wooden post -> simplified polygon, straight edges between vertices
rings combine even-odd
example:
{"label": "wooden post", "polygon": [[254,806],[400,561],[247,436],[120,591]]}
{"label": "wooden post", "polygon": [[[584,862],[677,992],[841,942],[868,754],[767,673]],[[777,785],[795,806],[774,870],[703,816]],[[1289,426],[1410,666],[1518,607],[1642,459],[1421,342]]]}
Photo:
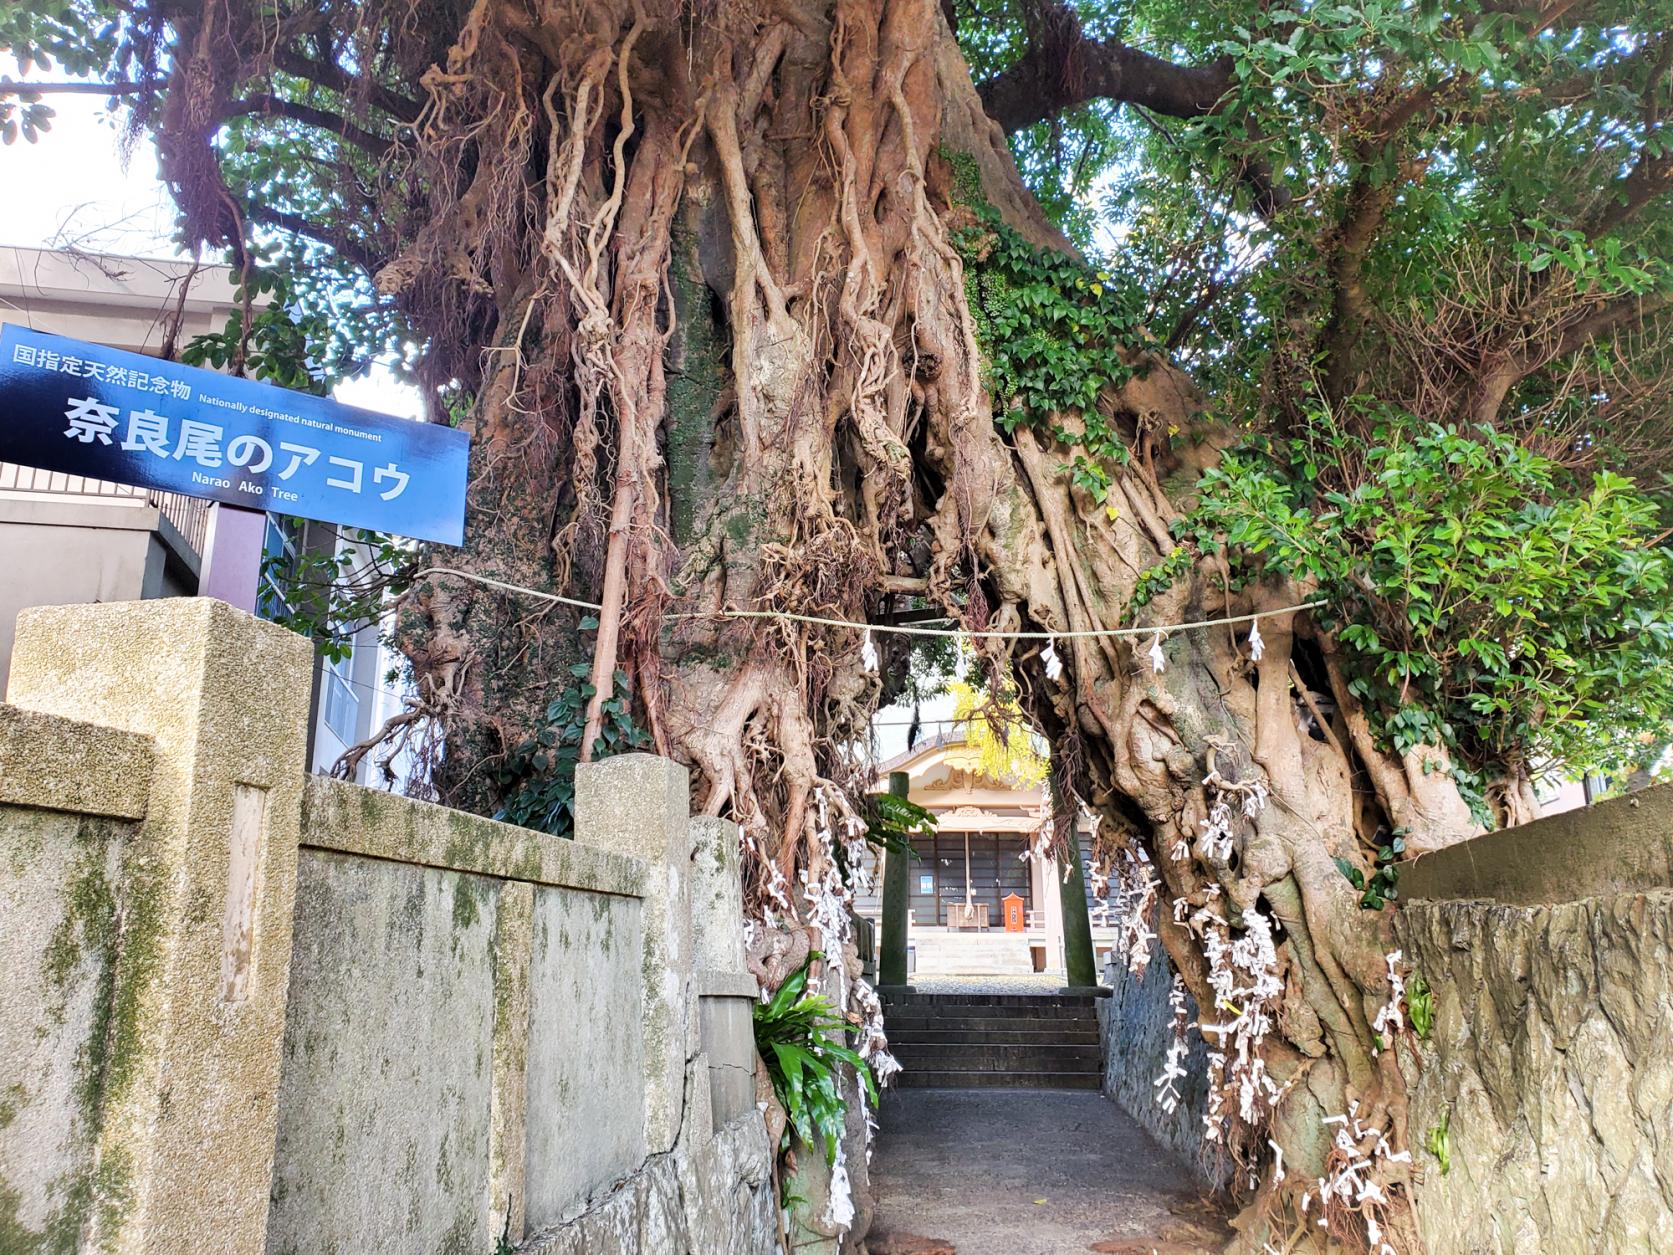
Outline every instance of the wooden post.
{"label": "wooden post", "polygon": [[[891,849],[885,853],[883,893],[881,950],[879,960],[879,987],[904,989],[908,987],[907,955],[908,931],[907,927],[910,887],[910,858],[902,851]],[[909,774],[902,771],[890,773],[889,793],[905,799],[909,792]]]}
{"label": "wooden post", "polygon": [[1067,874],[1059,879],[1067,984],[1064,992],[1077,992],[1098,987],[1098,980],[1076,827],[1072,812],[1064,840],[1065,856],[1068,860]]}

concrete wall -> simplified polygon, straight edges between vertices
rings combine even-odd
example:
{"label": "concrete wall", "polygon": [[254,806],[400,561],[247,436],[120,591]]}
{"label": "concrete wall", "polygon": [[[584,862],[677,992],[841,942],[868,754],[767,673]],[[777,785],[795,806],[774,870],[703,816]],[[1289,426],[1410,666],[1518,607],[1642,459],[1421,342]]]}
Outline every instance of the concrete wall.
{"label": "concrete wall", "polygon": [[571,842],[302,773],[310,649],[301,638],[210,600],[181,600],[25,612],[0,733],[0,1051],[0,1251],[491,1252],[502,1240],[527,1251],[764,1252],[778,1249],[767,1130],[753,1102],[752,980],[743,967],[735,829],[688,818],[684,769],[640,754],[584,768],[578,780],[578,839]]}
{"label": "concrete wall", "polygon": [[1673,888],[1673,785],[1645,790],[1579,810],[1571,810],[1464,842],[1422,857],[1404,869],[1398,886],[1406,899],[1479,898],[1521,905],[1551,904],[1634,891]]}
{"label": "concrete wall", "polygon": [[[0,706],[0,764],[12,763],[26,750],[44,752],[62,763],[57,781],[25,780],[0,770],[0,944],[6,963],[0,997],[0,1183],[0,1250],[28,1249],[24,1242],[64,1250],[92,1216],[100,1109],[98,1094],[108,1070],[109,1041],[120,1024],[114,995],[120,918],[135,903],[123,890],[122,866],[144,812],[151,765],[149,742],[102,729],[77,762],[77,724]],[[77,814],[43,808],[38,804],[66,794],[83,769],[95,763],[103,773],[102,797],[83,787],[73,799]],[[16,955],[33,956],[34,962],[12,963]]]}
{"label": "concrete wall", "polygon": [[[301,857],[268,1246],[278,1252],[357,1248],[377,1236],[401,1249],[488,1250],[492,1245],[483,1200],[488,1198],[494,984],[492,947],[498,892],[469,885],[467,874],[304,849]],[[483,899],[455,919],[455,905],[478,895]]]}
{"label": "concrete wall", "polygon": [[[157,354],[168,330],[168,314],[180,310],[179,343],[204,333],[222,330],[228,318],[240,310],[236,271],[224,266],[196,266],[191,262],[0,245],[0,323],[15,323],[51,333],[107,344],[133,352]],[[256,297],[257,311],[268,305],[267,297]]]}
{"label": "concrete wall", "polygon": [[143,498],[77,498],[41,493],[0,495],[0,606],[0,692],[4,689],[18,613],[28,607],[81,603],[127,601],[195,593],[197,559],[183,543],[171,547],[169,537],[178,537],[159,509],[145,504]]}
{"label": "concrete wall", "polygon": [[1420,859],[1400,886],[1415,897],[1395,918],[1397,943],[1434,990],[1436,1018],[1411,1094],[1411,1129],[1419,1141],[1445,1124],[1450,1170],[1443,1172],[1436,1154],[1417,1151],[1424,1175],[1417,1210],[1430,1251],[1599,1255],[1666,1250],[1673,1230],[1673,865],[1673,788],[1660,788],[1487,836]]}

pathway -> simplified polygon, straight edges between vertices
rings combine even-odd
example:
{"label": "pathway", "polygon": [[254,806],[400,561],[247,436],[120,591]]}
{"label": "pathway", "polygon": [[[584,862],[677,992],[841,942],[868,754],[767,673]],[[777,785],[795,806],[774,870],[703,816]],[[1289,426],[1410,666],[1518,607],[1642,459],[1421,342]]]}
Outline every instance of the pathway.
{"label": "pathway", "polygon": [[1220,1244],[1184,1170],[1128,1116],[1100,1093],[1079,1091],[907,1089],[887,1093],[880,1114],[882,1132],[871,1171],[879,1207],[866,1245],[870,1255],[1064,1255],[1093,1251],[1124,1255],[1179,1255],[1218,1250]]}

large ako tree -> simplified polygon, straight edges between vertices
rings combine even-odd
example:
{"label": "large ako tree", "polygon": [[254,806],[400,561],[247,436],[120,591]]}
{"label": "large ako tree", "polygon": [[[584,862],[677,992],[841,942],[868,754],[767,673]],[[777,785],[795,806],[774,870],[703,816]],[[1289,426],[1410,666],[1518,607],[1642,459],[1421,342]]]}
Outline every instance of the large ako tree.
{"label": "large ako tree", "polygon": [[[757,911],[818,916],[840,889],[872,709],[906,682],[914,640],[841,625],[943,619],[969,632],[985,691],[1020,705],[1052,746],[1055,793],[1097,813],[1099,851],[1197,999],[1217,1056],[1211,1132],[1244,1167],[1240,1249],[1419,1249],[1385,923],[1395,859],[1532,816],[1535,775],[1619,760],[1668,710],[1668,566],[1658,494],[1668,462],[1672,43],[1662,0],[1279,1],[655,0],[37,0],[0,16],[0,37],[23,57],[98,76],[157,148],[187,243],[281,286],[285,313],[248,318],[210,352],[235,368],[281,370],[286,328],[309,327],[316,379],[412,341],[434,416],[469,430],[473,449],[466,545],[421,559],[501,584],[430,571],[404,592],[399,627],[427,720],[444,737],[434,779],[449,803],[559,824],[569,761],[637,738],[692,766],[695,806],[739,823]],[[13,92],[0,126],[37,130],[45,98]],[[1318,1192],[1361,1156],[1376,1190]],[[1358,1104],[1347,1150],[1326,1121]],[[598,603],[596,614],[501,586]]]}

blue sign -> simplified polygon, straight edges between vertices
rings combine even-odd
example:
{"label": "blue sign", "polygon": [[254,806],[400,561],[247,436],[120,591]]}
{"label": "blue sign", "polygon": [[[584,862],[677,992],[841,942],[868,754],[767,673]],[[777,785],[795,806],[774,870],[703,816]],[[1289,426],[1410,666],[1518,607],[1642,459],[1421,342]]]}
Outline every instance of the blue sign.
{"label": "blue sign", "polygon": [[462,541],[469,436],[455,429],[385,416],[299,392],[9,325],[0,330],[0,460],[74,475],[159,489],[234,505],[456,545]]}

